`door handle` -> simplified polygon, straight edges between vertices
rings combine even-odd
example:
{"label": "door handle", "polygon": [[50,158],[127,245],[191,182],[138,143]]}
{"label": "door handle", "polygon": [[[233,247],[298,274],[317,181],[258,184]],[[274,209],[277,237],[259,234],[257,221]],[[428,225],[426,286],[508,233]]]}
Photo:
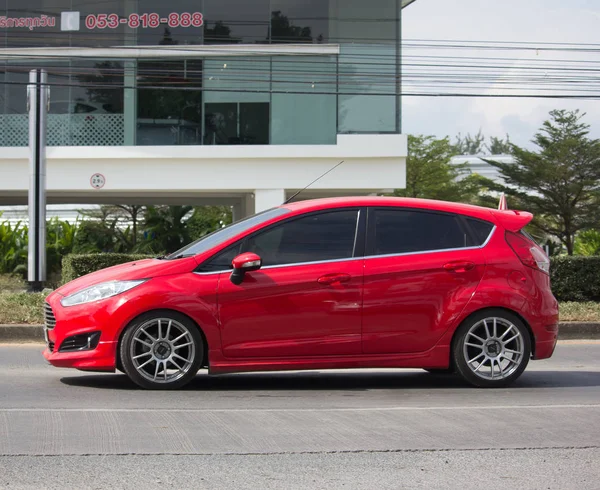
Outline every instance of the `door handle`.
{"label": "door handle", "polygon": [[351,278],[350,274],[341,273],[333,273],[322,276],[318,279],[318,283],[326,285],[330,285],[338,283],[342,283],[349,282]]}
{"label": "door handle", "polygon": [[456,272],[461,273],[466,272],[472,270],[475,266],[474,262],[466,261],[457,261],[453,262],[445,263],[444,268],[445,270],[451,272]]}

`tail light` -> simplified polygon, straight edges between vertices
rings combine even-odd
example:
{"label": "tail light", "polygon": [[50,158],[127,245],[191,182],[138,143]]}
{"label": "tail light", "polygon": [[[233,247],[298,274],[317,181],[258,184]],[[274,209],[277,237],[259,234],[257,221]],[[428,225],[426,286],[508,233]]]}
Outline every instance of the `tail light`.
{"label": "tail light", "polygon": [[542,248],[521,234],[506,231],[506,241],[524,265],[541,271],[549,275],[550,266],[550,262],[548,257]]}

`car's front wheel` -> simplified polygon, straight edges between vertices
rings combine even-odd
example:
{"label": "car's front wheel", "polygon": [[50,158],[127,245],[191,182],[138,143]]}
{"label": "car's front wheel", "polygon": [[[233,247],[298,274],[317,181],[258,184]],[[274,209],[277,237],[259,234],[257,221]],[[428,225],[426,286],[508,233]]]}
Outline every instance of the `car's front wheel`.
{"label": "car's front wheel", "polygon": [[125,372],[131,380],[141,387],[148,389],[177,389],[188,383],[197,373],[203,363],[204,349],[203,340],[198,328],[195,324],[186,317],[175,312],[168,311],[164,312],[153,312],[140,316],[127,327],[120,348],[121,362]]}
{"label": "car's front wheel", "polygon": [[453,359],[457,372],[469,383],[478,387],[504,387],[509,385],[521,375],[527,366],[531,355],[531,342],[529,332],[521,320],[515,315],[504,310],[493,309],[482,312],[472,316],[460,326],[455,336],[453,344]]}

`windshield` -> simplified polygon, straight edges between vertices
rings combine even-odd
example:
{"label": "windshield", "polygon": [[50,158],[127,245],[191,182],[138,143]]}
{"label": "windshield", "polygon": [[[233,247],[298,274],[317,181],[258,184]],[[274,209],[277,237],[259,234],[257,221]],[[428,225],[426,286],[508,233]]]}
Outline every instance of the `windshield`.
{"label": "windshield", "polygon": [[207,251],[229,239],[255,226],[268,221],[274,218],[288,213],[290,211],[285,208],[272,208],[231,224],[223,228],[221,228],[189,244],[177,251],[167,256],[167,260],[182,256],[193,256]]}

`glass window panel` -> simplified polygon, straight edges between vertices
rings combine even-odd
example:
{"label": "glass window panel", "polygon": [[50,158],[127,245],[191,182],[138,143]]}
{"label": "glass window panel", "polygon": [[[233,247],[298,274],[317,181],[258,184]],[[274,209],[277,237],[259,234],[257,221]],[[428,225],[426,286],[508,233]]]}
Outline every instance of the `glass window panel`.
{"label": "glass window panel", "polygon": [[449,214],[402,210],[388,210],[378,209],[374,211],[375,223],[375,241],[373,255],[380,255],[419,252],[467,247],[468,236],[462,229],[456,216]]}
{"label": "glass window panel", "polygon": [[290,221],[254,236],[244,242],[241,252],[252,252],[257,254],[261,257],[264,266],[277,265],[351,258],[353,254],[358,214],[357,210],[346,210],[312,215]]}
{"label": "glass window panel", "polygon": [[396,82],[395,47],[387,45],[364,45],[348,45],[342,46],[341,51],[339,73],[339,133],[366,132],[396,132]]}
{"label": "glass window panel", "polygon": [[202,62],[198,60],[154,60],[139,62],[137,80],[138,87],[137,98],[137,145],[200,145],[202,138]]}
{"label": "glass window panel", "polygon": [[205,99],[206,103],[225,102],[270,102],[270,59],[265,57],[256,58],[207,58],[204,62],[204,75]]}
{"label": "glass window panel", "polygon": [[347,43],[359,43],[363,44],[372,43],[395,43],[397,34],[397,1],[389,0],[329,0],[329,14],[331,21],[330,27],[331,31],[330,42]]}
{"label": "glass window panel", "polygon": [[78,31],[67,31],[63,34],[68,35],[71,46],[94,47],[105,47],[131,44],[134,29],[129,29],[127,24],[122,23],[121,19],[127,19],[128,9],[133,9],[135,4],[134,0],[72,0],[72,5],[64,10],[79,13],[79,19],[80,27]]}
{"label": "glass window panel", "polygon": [[273,57],[273,77],[272,113],[272,144],[336,144],[336,58],[324,56],[313,57],[303,56],[288,57]]}
{"label": "glass window panel", "polygon": [[205,20],[204,33],[204,44],[264,44],[269,42],[269,0],[204,0],[204,16]]}
{"label": "glass window panel", "polygon": [[61,11],[71,11],[71,0],[7,0],[6,7],[7,27],[0,30],[0,34],[6,41],[7,47],[56,46],[70,46],[70,33],[61,31],[60,24]]}
{"label": "glass window panel", "polygon": [[338,132],[344,133],[396,132],[398,90],[396,82],[397,30],[397,3],[386,0],[375,0],[367,2],[360,0],[331,0],[331,27],[332,39],[341,43],[339,101],[339,121]]}
{"label": "glass window panel", "polygon": [[271,37],[272,43],[320,43],[329,42],[329,0],[271,0]]}
{"label": "glass window panel", "polygon": [[205,64],[204,83],[205,117],[204,144],[269,144],[270,110],[270,62],[268,58],[243,59],[237,58],[224,58],[222,59],[206,59]]}
{"label": "glass window panel", "polygon": [[[136,8],[132,8],[128,14],[135,14],[139,15],[139,26],[133,29],[137,45],[197,45],[203,43],[203,33],[205,22],[203,1],[175,0],[170,1],[158,0],[138,0]],[[138,25],[137,22],[129,25]]]}
{"label": "glass window panel", "polygon": [[475,240],[469,240],[469,245],[475,246],[479,246],[483,245],[489,236],[492,230],[494,225],[488,222],[472,218],[465,218],[471,230],[475,236]]}

